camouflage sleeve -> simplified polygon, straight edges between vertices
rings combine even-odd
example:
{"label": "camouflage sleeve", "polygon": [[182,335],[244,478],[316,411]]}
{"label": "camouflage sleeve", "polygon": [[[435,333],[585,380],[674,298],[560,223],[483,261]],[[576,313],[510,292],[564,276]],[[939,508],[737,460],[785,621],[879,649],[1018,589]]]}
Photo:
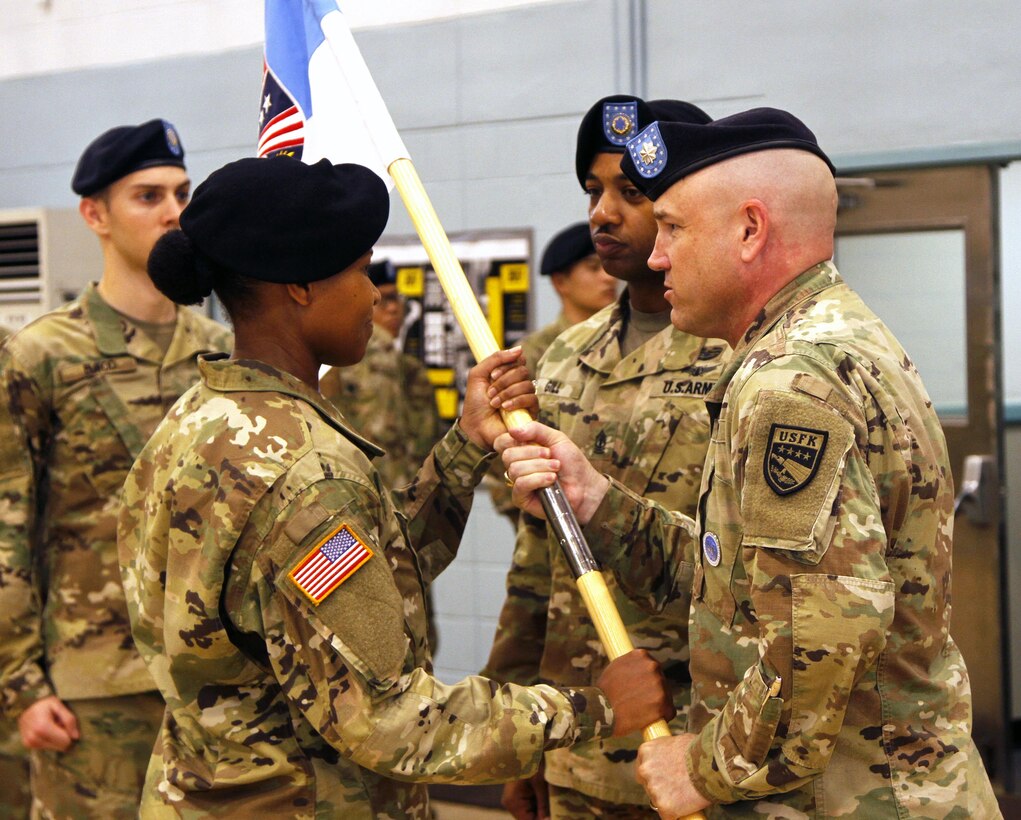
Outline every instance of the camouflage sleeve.
{"label": "camouflage sleeve", "polygon": [[445,436],[436,444],[411,484],[392,493],[396,509],[407,519],[407,528],[411,544],[417,553],[425,582],[430,584],[455,557],[474,498],[474,491],[488,467],[493,455],[470,442],[456,422]]}
{"label": "camouflage sleeve", "polygon": [[523,513],[519,523],[514,554],[506,582],[507,594],[500,613],[497,629],[487,662],[480,674],[498,681],[530,685],[539,682],[540,664],[544,650],[551,584],[550,550],[545,522]]}
{"label": "camouflage sleeve", "polygon": [[[268,554],[285,559],[259,563],[268,583],[256,582],[263,595],[261,609],[271,664],[284,692],[324,739],[357,764],[381,774],[407,780],[468,783],[501,782],[535,773],[545,750],[611,734],[612,710],[599,689],[505,686],[474,675],[453,685],[443,684],[414,663],[405,621],[406,602],[398,589],[377,539],[384,504],[359,485],[328,479],[314,489],[321,508],[337,511],[302,537],[290,542],[286,526]],[[340,523],[375,554],[316,605],[311,604],[292,574]]]}
{"label": "camouflage sleeve", "polygon": [[[807,394],[766,389],[768,383],[747,391],[756,398],[741,407],[731,441],[736,486],[741,499],[742,537],[738,561],[747,579],[747,594],[759,633],[759,662],[751,668],[689,749],[688,766],[695,787],[714,803],[758,799],[797,787],[826,770],[845,719],[849,695],[883,652],[894,615],[894,586],[886,559],[887,538],[875,480],[869,469],[864,416],[847,404],[838,409]],[[769,461],[791,455],[791,448],[777,444],[776,428],[785,429],[787,440],[800,432],[821,441],[813,470],[794,492],[769,480]],[[699,642],[696,619],[690,639],[694,648]],[[910,475],[908,463],[900,473]]]}
{"label": "camouflage sleeve", "polygon": [[43,391],[32,376],[15,361],[8,348],[0,356],[0,496],[3,502],[0,508],[0,613],[0,682],[5,713],[13,717],[37,700],[53,694],[43,666],[42,600],[34,541],[39,482],[49,441],[49,413]]}
{"label": "camouflage sleeve", "polygon": [[691,556],[696,536],[696,522],[681,513],[668,510],[655,501],[641,497],[608,475],[610,483],[608,492],[583,531],[595,558],[603,568],[612,571],[622,591],[639,606],[653,614],[659,614],[672,605],[681,606],[690,599],[691,567],[685,556]]}

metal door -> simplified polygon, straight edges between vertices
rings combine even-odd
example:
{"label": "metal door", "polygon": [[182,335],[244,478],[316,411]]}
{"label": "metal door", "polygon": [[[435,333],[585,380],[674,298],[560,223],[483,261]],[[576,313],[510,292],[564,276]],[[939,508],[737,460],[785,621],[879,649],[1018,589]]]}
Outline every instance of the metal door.
{"label": "metal door", "polygon": [[951,633],[963,652],[971,678],[974,709],[974,736],[998,791],[1010,790],[1008,681],[1005,598],[1006,569],[1002,521],[1002,404],[999,399],[999,286],[994,224],[997,216],[997,168],[982,165],[856,174],[855,178],[838,180],[841,206],[838,217],[836,263],[845,279],[893,330],[918,367],[941,420],[947,439],[959,502],[954,531]]}

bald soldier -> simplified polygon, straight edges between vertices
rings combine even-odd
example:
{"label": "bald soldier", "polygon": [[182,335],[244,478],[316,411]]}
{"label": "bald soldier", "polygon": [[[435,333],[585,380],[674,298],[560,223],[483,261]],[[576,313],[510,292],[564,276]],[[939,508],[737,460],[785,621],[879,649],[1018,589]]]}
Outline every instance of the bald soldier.
{"label": "bald soldier", "polygon": [[0,352],[0,491],[5,503],[0,513],[0,687],[5,716],[18,719],[22,743],[31,750],[34,812],[46,817],[135,817],[148,757],[163,713],[163,702],[132,641],[116,553],[115,530],[119,494],[129,467],[168,408],[197,379],[197,355],[226,348],[230,336],[221,326],[189,310],[179,310],[150,283],[145,266],[149,252],[160,235],[175,227],[191,192],[181,142],[173,125],[158,119],[137,126],[116,127],[99,136],[82,152],[72,182],[83,218],[99,239],[105,265],[99,283],[90,284],[78,299],[39,318],[6,340]]}
{"label": "bald soldier", "polygon": [[809,129],[786,111],[756,109],[703,125],[655,123],[630,142],[623,170],[655,204],[658,238],[649,264],[665,273],[674,326],[727,339],[736,351],[708,401],[714,427],[695,518],[672,512],[597,472],[561,434],[534,426],[522,434],[538,444],[507,449],[517,498],[539,513],[528,493],[548,483],[557,467],[597,556],[654,610],[687,595],[691,577],[682,559],[696,542],[691,634],[692,701],[687,734],[645,743],[639,753],[638,775],[664,819],[707,807],[710,817],[745,818],[837,817],[890,818],[998,817],[999,811],[971,733],[971,698],[967,670],[949,631],[953,485],[943,432],[917,371],[893,335],[842,279],[831,260],[837,201],[832,166]]}
{"label": "bald soldier", "polygon": [[[627,285],[618,301],[560,335],[547,350],[536,371],[541,420],[565,432],[602,469],[636,491],[693,515],[709,436],[709,419],[703,400],[721,372],[727,351],[725,343],[671,327],[670,307],[664,298],[663,273],[647,266],[656,231],[651,202],[620,171],[626,140],[658,117],[704,123],[710,117],[692,104],[669,100],[647,102],[633,97],[613,96],[597,101],[580,122],[576,146],[576,175],[588,198],[590,234],[607,272]],[[498,629],[484,675],[520,683],[545,682],[580,686],[594,681],[608,662],[557,541],[541,520],[524,514],[520,525]],[[655,816],[634,774],[638,737],[599,740],[546,754],[544,777],[505,787],[504,804],[519,818],[541,817],[548,796],[550,816],[563,820],[594,817],[639,818]],[[608,578],[611,593],[632,640],[659,660],[670,683],[678,713],[673,729],[683,730],[689,699],[686,596],[671,603],[669,610],[652,615],[637,606]]]}

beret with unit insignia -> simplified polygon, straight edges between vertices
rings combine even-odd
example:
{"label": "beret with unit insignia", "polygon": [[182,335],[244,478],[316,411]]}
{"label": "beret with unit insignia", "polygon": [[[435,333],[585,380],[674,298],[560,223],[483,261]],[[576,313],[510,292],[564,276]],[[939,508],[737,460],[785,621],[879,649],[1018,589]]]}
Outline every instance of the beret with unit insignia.
{"label": "beret with unit insignia", "polygon": [[172,166],[184,168],[184,150],[175,127],[164,119],[154,119],[136,126],[119,126],[105,132],[90,143],[80,156],[72,178],[71,189],[80,196],[91,196],[127,175],[145,168],[159,166]]}
{"label": "beret with unit insignia", "polygon": [[545,276],[565,272],[578,262],[587,257],[596,254],[588,222],[574,224],[562,230],[553,237],[544,249],[540,269],[540,274]]}
{"label": "beret with unit insignia", "polygon": [[583,188],[587,174],[597,153],[624,153],[628,141],[642,129],[655,120],[680,121],[702,123],[708,122],[712,119],[697,106],[683,101],[666,99],[647,102],[637,97],[626,95],[613,95],[597,101],[584,116],[579,127],[576,149],[576,175]]}
{"label": "beret with unit insignia", "polygon": [[627,143],[627,154],[620,165],[624,173],[649,199],[655,200],[677,181],[697,171],[735,156],[765,150],[786,148],[808,151],[821,158],[835,175],[834,166],[819,145],[814,134],[805,124],[788,112],[771,108],[757,108],[707,123],[695,123],[663,120],[651,124]]}

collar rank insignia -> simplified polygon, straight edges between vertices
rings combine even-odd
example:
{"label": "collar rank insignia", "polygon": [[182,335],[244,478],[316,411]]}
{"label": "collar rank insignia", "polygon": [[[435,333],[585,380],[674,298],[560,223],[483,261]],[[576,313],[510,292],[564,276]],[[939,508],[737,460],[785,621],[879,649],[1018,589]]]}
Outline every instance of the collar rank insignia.
{"label": "collar rank insignia", "polygon": [[341,524],[318,543],[298,564],[288,575],[301,592],[316,606],[360,568],[373,554],[370,548],[356,536],[346,524]]}
{"label": "collar rank insignia", "polygon": [[638,118],[637,101],[629,102],[608,102],[603,104],[603,116],[604,134],[607,140],[613,145],[623,147],[636,131]]}
{"label": "collar rank insignia", "polygon": [[806,487],[815,476],[824,454],[828,437],[828,432],[774,423],[771,427],[765,450],[763,469],[767,485],[779,496],[790,495]]}
{"label": "collar rank insignia", "polygon": [[657,123],[653,123],[627,143],[627,148],[640,175],[646,178],[652,178],[656,176],[665,168],[667,161],[667,149],[663,142]]}

